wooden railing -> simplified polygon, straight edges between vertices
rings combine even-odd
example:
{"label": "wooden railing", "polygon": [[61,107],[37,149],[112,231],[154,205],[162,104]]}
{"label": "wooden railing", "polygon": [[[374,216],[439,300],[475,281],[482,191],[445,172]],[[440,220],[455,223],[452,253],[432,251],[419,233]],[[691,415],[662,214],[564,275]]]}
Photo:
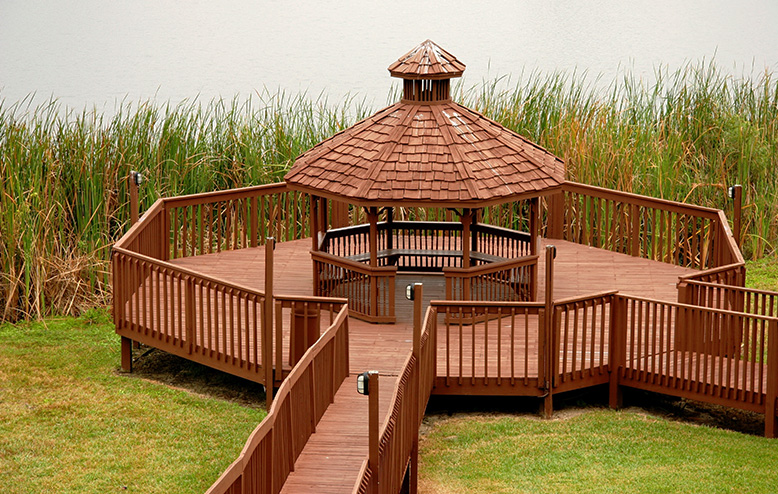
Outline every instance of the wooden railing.
{"label": "wooden railing", "polygon": [[529,302],[503,302],[432,301],[431,305],[438,316],[436,394],[461,394],[463,387],[468,388],[467,394],[500,394],[500,388],[511,388],[511,394],[539,396],[543,393],[542,387],[545,380],[546,356],[542,350],[545,346],[546,337],[543,323],[545,315],[544,304]]}
{"label": "wooden railing", "polygon": [[473,245],[473,251],[482,253],[506,259],[511,259],[529,256],[532,254],[532,240],[530,234],[522,231],[518,231],[482,223],[478,223],[472,227]]}
{"label": "wooden railing", "polygon": [[278,242],[309,237],[309,199],[306,194],[288,190],[284,182],[251,187],[168,198],[163,200],[166,213],[166,226],[168,255],[170,259],[257,246],[263,244],[266,237],[274,237]]}
{"label": "wooden railing", "polygon": [[[371,468],[368,459],[363,464],[353,491],[359,494],[395,494],[402,491],[402,487],[413,449],[418,447],[418,432],[435,380],[436,365],[435,358],[436,347],[435,335],[437,317],[434,307],[429,307],[418,333],[414,335],[414,339],[418,338],[418,351],[413,350],[404,363],[394,389],[391,401],[390,411],[381,428],[378,443],[378,461],[374,472]],[[377,486],[373,480],[372,476],[377,476]]]}
{"label": "wooden railing", "polygon": [[348,375],[348,311],[344,307],[321,338],[309,348],[279,389],[269,413],[250,436],[240,455],[210,488],[208,494],[238,493],[243,494],[275,494],[279,492],[304,447],[343,382]]}
{"label": "wooden railing", "polygon": [[563,187],[563,192],[549,200],[548,227],[548,236],[608,250],[696,269],[705,270],[743,261],[723,213],[719,210],[632,194],[581,184],[566,182]]}
{"label": "wooden railing", "polygon": [[117,334],[137,342],[147,344],[207,365],[265,384],[265,377],[262,372],[265,343],[263,328],[265,297],[263,292],[214,278],[115,246],[113,258],[114,288],[114,316]]}
{"label": "wooden railing", "polygon": [[444,268],[446,300],[467,300],[504,302],[502,301],[534,301],[536,296],[538,255],[530,256],[467,268]]}
{"label": "wooden railing", "polygon": [[347,298],[352,314],[369,321],[393,323],[395,319],[395,292],[396,266],[378,267],[374,268],[358,262],[352,261],[321,252],[311,251],[314,273],[314,289],[317,296]]}
{"label": "wooden railing", "polygon": [[764,413],[766,417],[766,435],[772,438],[775,434],[775,410],[778,393],[778,319],[774,318],[696,306],[676,304],[635,297],[617,296],[613,329],[616,333],[614,341],[618,384]]}
{"label": "wooden railing", "polygon": [[778,292],[744,288],[740,286],[687,280],[679,285],[679,303],[707,307],[770,317],[778,317]]}
{"label": "wooden railing", "polygon": [[114,244],[114,248],[122,248],[154,259],[163,260],[167,260],[167,251],[164,240],[165,236],[165,208],[163,199],[158,199],[143,215],[139,220],[119,241]]}
{"label": "wooden railing", "polygon": [[[369,252],[369,224],[358,225],[328,230],[325,234],[319,247],[321,252],[344,258],[352,257]],[[370,261],[368,257],[364,262]]]}
{"label": "wooden railing", "polygon": [[[462,266],[462,224],[455,222],[423,222],[396,221],[377,223],[377,265],[382,266],[394,265],[401,271],[440,271],[445,268]],[[477,224],[472,227],[471,246],[471,261],[475,264],[487,263],[527,256],[532,251],[530,235],[525,233],[485,224]],[[330,230],[325,234],[320,244],[320,251],[362,263],[370,262],[369,247],[369,225],[358,225]]]}
{"label": "wooden railing", "polygon": [[572,298],[554,302],[553,356],[551,357],[553,364],[554,388],[558,391],[580,388],[609,382],[609,351],[612,320],[612,306],[616,292],[608,292],[588,296]]}

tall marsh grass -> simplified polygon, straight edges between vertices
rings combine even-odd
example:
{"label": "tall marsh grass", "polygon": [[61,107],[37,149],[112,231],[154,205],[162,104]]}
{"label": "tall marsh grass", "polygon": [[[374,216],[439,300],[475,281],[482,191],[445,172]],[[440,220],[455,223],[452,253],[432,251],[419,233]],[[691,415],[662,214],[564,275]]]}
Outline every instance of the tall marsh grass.
{"label": "tall marsh grass", "polygon": [[[13,104],[0,100],[0,321],[59,313],[76,313],[109,300],[109,246],[125,232],[130,218],[126,180],[130,170],[141,170],[147,179],[141,190],[142,209],[159,197],[279,181],[298,154],[371,112],[353,98],[332,105],[321,99],[264,93],[245,100],[190,101],[174,106],[149,102],[120,104],[115,115],[107,117],[97,111],[74,112],[62,108],[55,101],[35,106],[26,101]],[[744,251],[754,259],[776,251],[778,240],[778,81],[772,72],[749,78],[735,78],[711,64],[696,63],[676,72],[657,71],[657,84],[646,85],[628,73],[604,91],[591,85],[586,77],[574,74],[529,74],[506,86],[495,80],[460,92],[458,100],[541,144],[567,161],[569,179],[675,200],[681,200],[727,209],[725,187],[734,183],[744,184]]]}

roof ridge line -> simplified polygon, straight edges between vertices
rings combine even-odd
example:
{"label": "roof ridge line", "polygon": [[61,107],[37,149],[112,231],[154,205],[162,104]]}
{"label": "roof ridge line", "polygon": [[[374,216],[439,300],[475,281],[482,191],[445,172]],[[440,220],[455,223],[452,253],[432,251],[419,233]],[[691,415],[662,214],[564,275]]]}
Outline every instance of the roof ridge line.
{"label": "roof ridge line", "polygon": [[452,154],[457,154],[453,158],[454,165],[462,177],[465,186],[471,196],[475,197],[478,194],[473,183],[475,179],[468,168],[464,166],[464,156],[460,153],[458,145],[455,141],[448,126],[443,120],[440,106],[435,105],[430,107],[433,115],[441,132],[442,136],[447,143]]}
{"label": "roof ridge line", "polygon": [[365,195],[371,188],[377,176],[385,162],[386,156],[392,152],[398,144],[398,138],[403,134],[406,129],[407,124],[413,117],[418,110],[418,105],[411,105],[399,124],[395,126],[387,138],[386,145],[373,160],[367,172],[366,178],[357,190],[357,194]]}

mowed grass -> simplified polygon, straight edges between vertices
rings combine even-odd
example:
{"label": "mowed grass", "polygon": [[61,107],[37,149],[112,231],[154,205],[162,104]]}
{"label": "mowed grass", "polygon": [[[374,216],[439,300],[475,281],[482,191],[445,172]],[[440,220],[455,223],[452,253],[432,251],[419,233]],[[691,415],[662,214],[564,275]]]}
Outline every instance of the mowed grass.
{"label": "mowed grass", "polygon": [[[763,493],[778,493],[778,440],[751,436],[740,433],[649,416],[641,411],[616,411],[604,409],[588,409],[571,418],[545,421],[533,416],[504,415],[500,417],[466,415],[432,420],[420,443],[420,491],[433,494],[606,492]],[[771,257],[747,262],[747,287],[778,292],[778,259]]]}
{"label": "mowed grass", "polygon": [[506,416],[501,417],[473,416],[447,418],[435,422],[420,444],[420,492],[443,494],[493,493],[670,492],[699,493],[735,492],[766,493],[778,492],[778,446],[774,440],[717,429],[670,421],[635,412],[593,409],[563,420],[544,421],[534,417]]}
{"label": "mowed grass", "polygon": [[0,490],[4,493],[95,493],[118,492],[167,493],[202,493],[238,455],[250,433],[267,413],[263,410],[199,395],[119,372],[119,341],[105,311],[92,310],[85,317],[48,319],[44,322],[0,325]]}

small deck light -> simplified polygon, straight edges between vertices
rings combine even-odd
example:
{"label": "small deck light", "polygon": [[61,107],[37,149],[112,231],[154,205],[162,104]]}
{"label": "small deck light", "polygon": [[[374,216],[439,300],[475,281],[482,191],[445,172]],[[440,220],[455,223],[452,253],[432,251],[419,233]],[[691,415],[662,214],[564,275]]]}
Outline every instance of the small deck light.
{"label": "small deck light", "polygon": [[370,375],[379,373],[377,371],[366,371],[358,375],[357,380],[357,390],[359,394],[365,395],[369,395],[369,387]]}
{"label": "small deck light", "polygon": [[414,292],[413,288],[414,284],[408,284],[406,287],[405,293],[406,299],[410,301],[414,300]]}
{"label": "small deck light", "polygon": [[737,185],[733,185],[728,187],[728,194],[729,198],[734,199],[735,199],[736,193],[736,189]]}
{"label": "small deck light", "polygon": [[144,178],[143,175],[139,172],[135,171],[131,171],[132,179],[133,177],[133,182],[136,186],[140,186],[143,182]]}

